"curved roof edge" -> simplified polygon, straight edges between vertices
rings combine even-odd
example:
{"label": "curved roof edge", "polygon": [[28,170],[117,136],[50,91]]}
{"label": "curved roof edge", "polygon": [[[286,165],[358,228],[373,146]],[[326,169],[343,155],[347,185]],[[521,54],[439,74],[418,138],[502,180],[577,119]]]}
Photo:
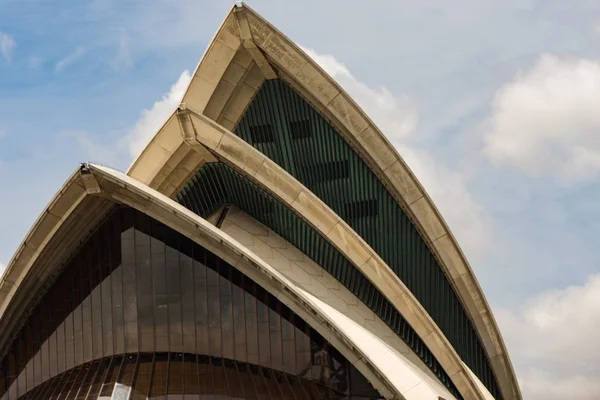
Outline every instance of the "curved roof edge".
{"label": "curved roof edge", "polygon": [[[250,178],[253,182],[280,201],[303,219],[343,254],[358,270],[362,272],[402,315],[422,339],[450,377],[455,385],[466,398],[484,398],[477,383],[463,367],[462,361],[448,340],[411,292],[392,270],[364,240],[359,236],[332,210],[308,189],[269,158],[237,136],[203,115],[196,113],[192,109],[179,110],[180,122],[194,132],[195,136],[187,138],[185,142],[192,146],[204,146],[219,160],[228,164]],[[185,132],[181,132],[181,136],[186,136]],[[173,185],[181,185],[178,181]]]}
{"label": "curved roof edge", "polygon": [[[371,120],[345,91],[313,60],[300,48],[244,3],[231,9],[199,63],[183,98],[183,104],[208,117],[229,129],[233,129],[262,82],[272,71],[280,78],[285,80],[330,121],[379,178],[413,222],[447,275],[475,328],[487,353],[502,394],[506,400],[521,399],[521,394],[509,356],[490,307],[467,260],[450,230],[431,199],[397,151]],[[128,174],[162,191],[154,180],[156,176],[178,173],[182,174],[186,167],[171,161],[169,153],[174,154],[173,140],[183,141],[180,136],[174,138],[161,129],[132,165]],[[270,66],[264,68],[265,59]]]}
{"label": "curved roof edge", "polygon": [[507,350],[490,307],[466,258],[454,236],[428,194],[395,148],[354,100],[313,60],[298,46],[244,3],[254,42],[265,54],[268,60],[292,79],[300,93],[309,97],[320,112],[331,118],[339,131],[367,162],[418,227],[440,262],[480,335],[498,380],[503,396],[507,400],[521,398],[521,394]]}
{"label": "curved roof edge", "polygon": [[[46,248],[55,237],[63,235],[69,221],[82,220],[89,222],[86,214],[93,214],[96,222],[103,218],[115,204],[124,204],[143,212],[205,247],[253,279],[302,317],[315,329],[330,342],[371,381],[385,398],[436,399],[441,395],[448,396],[420,379],[412,369],[409,361],[392,352],[376,337],[295,285],[264,261],[221,230],[174,201],[126,175],[106,167],[90,165],[81,168],[69,178],[38,219],[10,263],[0,281],[0,288],[8,288],[0,299],[0,323],[9,330],[14,329],[21,316],[14,313],[7,315],[4,311],[17,299],[14,294],[27,293],[35,282],[28,277],[48,257],[60,264],[64,259],[53,258]],[[70,235],[70,243],[60,242],[73,250],[80,236]],[[418,378],[419,390],[413,390],[416,386],[406,387],[406,379],[413,381]],[[93,202],[104,205],[103,212],[98,212],[98,208],[89,207]],[[5,347],[11,338],[6,333],[0,347]],[[85,209],[78,207],[88,200]],[[36,277],[40,280],[52,278],[50,274],[44,278]],[[33,253],[21,250],[31,248]],[[9,280],[17,275],[18,280]],[[386,352],[387,357],[379,357]]]}

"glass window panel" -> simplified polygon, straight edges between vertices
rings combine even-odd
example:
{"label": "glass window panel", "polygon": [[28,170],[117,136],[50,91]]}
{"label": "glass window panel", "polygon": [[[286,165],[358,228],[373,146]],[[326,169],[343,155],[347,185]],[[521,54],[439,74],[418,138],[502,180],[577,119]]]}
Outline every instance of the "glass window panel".
{"label": "glass window panel", "polygon": [[104,382],[106,378],[108,369],[109,369],[111,362],[111,358],[104,358],[101,362],[99,366],[95,376],[92,382],[87,398],[90,399],[96,399],[98,396]]}
{"label": "glass window panel", "polygon": [[283,395],[279,386],[280,386],[274,374],[274,371],[271,369],[262,368],[260,371],[265,381],[270,394],[270,399],[283,399]]}
{"label": "glass window panel", "polygon": [[271,360],[271,368],[278,370],[283,370],[282,343],[281,320],[280,314],[275,310],[272,307],[269,311],[269,323]]}
{"label": "glass window panel", "polygon": [[6,394],[7,389],[6,384],[7,374],[7,370],[5,364],[6,360],[7,361],[6,357],[5,359],[0,360],[0,399],[4,399],[4,395]]}
{"label": "glass window panel", "polygon": [[[184,353],[195,353],[196,345],[196,332],[195,309],[194,286],[194,275],[192,258],[182,252],[180,255],[181,298],[182,312],[183,346]],[[182,244],[184,246],[190,246],[181,250],[191,254],[191,243],[185,239]]]}
{"label": "glass window panel", "polygon": [[125,352],[135,352],[138,350],[137,307],[135,269],[136,262],[135,241],[135,230],[133,226],[135,219],[135,214],[132,212],[126,212],[124,216],[124,224],[129,227],[121,234],[122,264],[122,284],[123,306],[124,321],[125,347]]}
{"label": "glass window panel", "polygon": [[260,367],[253,365],[248,364],[248,370],[258,399],[270,399],[269,391],[262,375],[260,372]]}
{"label": "glass window panel", "polygon": [[160,225],[156,224],[153,227],[153,236],[151,239],[152,265],[153,293],[155,328],[155,349],[158,351],[168,351],[168,303],[166,289],[165,252],[165,246],[162,240],[164,240],[164,232]]}
{"label": "glass window panel", "polygon": [[[206,277],[207,269],[203,262],[204,251],[198,246],[194,246],[194,255],[193,268],[195,287],[195,308],[196,330],[196,353],[200,355],[205,355],[209,354],[208,325],[208,311],[207,288],[207,279]],[[199,259],[203,261],[198,261]]]}
{"label": "glass window panel", "polygon": [[[100,280],[101,316],[101,324],[102,356],[109,356],[114,354],[113,344],[112,317],[112,304],[111,283],[110,274],[112,273],[111,256],[112,247],[111,232],[111,226],[103,228],[101,237],[103,242],[103,248],[101,253],[100,276]],[[112,224],[115,218],[111,218]]]}
{"label": "glass window panel", "polygon": [[234,335],[233,342],[235,346],[235,359],[239,361],[246,362],[247,360],[246,337],[245,306],[244,308],[244,294],[243,289],[234,283],[233,282],[232,287],[233,324],[233,333]]}
{"label": "glass window panel", "polygon": [[113,342],[113,333],[112,310],[111,280],[109,275],[104,278],[100,285],[101,295],[101,316],[102,342],[103,356],[109,356],[114,353]]}
{"label": "glass window panel", "polygon": [[17,352],[18,368],[18,372],[17,389],[20,396],[27,392],[26,372],[27,358],[26,353],[25,332],[21,331],[18,336],[17,340],[18,354]]}
{"label": "glass window panel", "polygon": [[96,375],[101,364],[101,360],[97,360],[92,362],[89,366],[88,370],[81,384],[77,394],[76,399],[86,399],[88,393]]}
{"label": "glass window panel", "polygon": [[122,266],[118,266],[111,275],[112,299],[113,335],[113,345],[115,354],[119,354],[125,352],[125,346],[124,342],[125,338],[124,319],[124,302],[122,292]]}
{"label": "glass window panel", "polygon": [[61,398],[65,398],[67,400],[71,400],[75,398],[76,394],[81,382],[83,379],[87,371],[87,364],[86,364],[75,367],[73,373],[71,374],[66,382],[65,386],[62,391],[62,393],[65,393],[65,397],[61,396]]}
{"label": "glass window panel", "polygon": [[228,392],[229,392],[222,359],[217,357],[211,357],[210,372],[212,372],[214,384],[213,393],[216,397],[223,396],[228,396]]}
{"label": "glass window panel", "polygon": [[177,243],[175,233],[171,231],[166,238],[169,244],[166,248],[166,262],[165,266],[167,293],[166,300],[168,308],[169,340],[169,348],[171,352],[179,352],[183,351],[182,309],[181,298],[181,282],[179,260],[179,252],[176,247]]}
{"label": "glass window panel", "polygon": [[154,354],[143,354],[145,355],[140,355],[139,360],[138,370],[137,370],[134,383],[132,387],[133,388],[132,393],[130,398],[134,400],[146,400],[150,392],[150,386],[152,374],[154,363]]}
{"label": "glass window panel", "polygon": [[65,324],[63,321],[58,327],[56,333],[57,342],[56,345],[57,373],[63,373],[66,369],[66,345],[65,328]]}
{"label": "glass window panel", "polygon": [[[78,368],[74,368],[63,373],[60,378],[56,383],[56,384],[53,388],[49,388],[49,390],[46,396],[51,399],[56,399],[60,397],[60,394],[64,392],[64,396],[61,397],[64,398],[68,392],[70,386],[69,386],[72,382],[71,377],[78,373]],[[34,389],[34,398],[41,398],[37,395],[38,391],[42,391],[42,384]],[[47,396],[48,393],[51,396]]]}
{"label": "glass window panel", "polygon": [[112,231],[113,241],[111,241],[111,262],[115,267],[110,276],[112,297],[111,298],[112,304],[113,338],[114,354],[121,354],[125,352],[124,341],[125,336],[124,329],[124,312],[122,286],[122,267],[121,263],[122,259],[121,236],[121,217],[113,219]]}
{"label": "glass window panel", "polygon": [[278,372],[274,372],[275,376],[279,383],[279,386],[282,392],[283,398],[288,399],[293,399],[300,400],[304,398],[296,396],[290,385],[290,384],[286,376],[286,374]]}
{"label": "glass window panel", "polygon": [[138,358],[138,354],[130,354],[125,356],[117,382],[122,385],[128,388],[132,386],[136,368]]}
{"label": "glass window panel", "polygon": [[167,392],[167,387],[168,367],[169,357],[168,353],[156,353],[155,363],[152,380],[152,386],[150,395],[150,399],[164,398]]}
{"label": "glass window panel", "polygon": [[237,368],[242,388],[245,394],[245,399],[257,399],[259,398],[249,369],[247,363],[241,363],[237,365]]}
{"label": "glass window panel", "polygon": [[270,343],[271,339],[269,335],[269,310],[267,305],[261,301],[257,300],[256,305],[257,315],[258,337],[259,347],[258,345],[259,353],[259,365],[266,366],[270,366],[271,362],[270,349]]}
{"label": "glass window panel", "polygon": [[92,351],[93,347],[92,322],[91,299],[90,270],[92,268],[93,260],[93,253],[89,250],[85,255],[82,261],[81,271],[80,275],[81,281],[81,291],[80,295],[82,300],[81,306],[82,312],[82,332],[83,354],[83,361],[87,362],[92,360],[93,356]]}
{"label": "glass window panel", "polygon": [[[219,291],[220,295],[221,332],[222,344],[222,357],[228,359],[233,359],[235,356],[235,351],[234,334],[232,302],[232,292],[230,278],[223,274],[229,271],[226,270],[221,272],[220,279],[219,278],[220,287]],[[227,264],[222,263],[222,267]]]}
{"label": "glass window panel", "polygon": [[100,396],[111,396],[113,389],[115,383],[116,383],[123,361],[123,356],[117,356],[113,358],[111,364],[108,370],[100,392]]}
{"label": "glass window panel", "polygon": [[247,362],[253,364],[259,364],[258,330],[257,302],[255,297],[246,291],[245,296],[246,329],[247,347]]}
{"label": "glass window panel", "polygon": [[7,358],[8,360],[7,365],[8,377],[7,382],[9,399],[16,399],[18,395],[17,392],[17,383],[18,367],[17,363],[16,350],[14,345],[9,351]]}
{"label": "glass window panel", "polygon": [[244,398],[244,392],[240,380],[237,368],[235,361],[231,360],[224,360],[224,370],[229,390],[229,394],[231,398]]}
{"label": "glass window panel", "polygon": [[215,265],[214,257],[208,259],[206,271],[207,275],[207,298],[211,301],[207,301],[208,305],[209,346],[209,355],[219,357],[222,355],[221,338],[221,319],[220,312],[219,279],[218,273],[212,269]]}
{"label": "glass window panel", "polygon": [[90,277],[91,297],[92,323],[92,347],[93,359],[98,359],[103,357],[103,340],[102,317],[102,288],[100,284],[102,280],[101,272],[102,258],[105,249],[103,237],[99,237],[97,242],[98,244],[91,263]]}
{"label": "glass window panel", "polygon": [[43,384],[39,385],[32,390],[27,392],[24,396],[18,398],[21,399],[35,399],[37,398],[41,399],[45,399],[49,398],[49,394],[51,394],[51,390],[56,386],[56,381],[61,377],[56,377]]}
{"label": "glass window panel", "polygon": [[[27,390],[29,391],[33,389],[35,385],[34,376],[34,363],[33,359],[34,353],[34,343],[32,325],[31,326],[31,320],[26,324],[25,329],[27,360],[28,360],[26,368],[27,384]],[[0,385],[4,383],[0,378]],[[0,361],[0,370],[1,368],[2,363]]]}
{"label": "glass window panel", "polygon": [[[350,395],[350,381],[355,380],[360,391],[371,397],[374,391],[366,379],[351,379],[348,361],[320,336],[278,300],[224,261],[155,221],[126,210],[116,213],[68,264],[20,331],[6,356],[0,362],[0,390],[14,398],[95,399],[99,396],[111,396],[117,381],[126,389],[132,387],[132,397],[195,398],[200,395],[242,398],[307,398],[307,394],[329,398]],[[155,352],[156,342],[172,352]],[[148,351],[138,355],[139,344]],[[306,378],[303,386],[295,375]]]}
{"label": "glass window panel", "polygon": [[197,358],[198,370],[199,392],[204,395],[208,395],[213,393],[214,383],[212,375],[210,371],[211,370],[210,363],[210,357],[202,355],[198,355]]}
{"label": "glass window panel", "polygon": [[184,379],[184,390],[185,398],[196,398],[192,395],[199,395],[200,393],[198,363],[197,365],[196,355],[188,354],[184,354],[184,363],[183,367]]}
{"label": "glass window panel", "polygon": [[293,319],[293,314],[292,316],[286,307],[286,315],[281,318],[282,339],[283,359],[283,371],[291,374],[295,373],[296,367],[296,363],[295,332],[295,328],[291,321],[286,318],[290,318]]}
{"label": "glass window panel", "polygon": [[171,353],[170,363],[169,367],[168,384],[168,394],[167,398],[175,400],[182,400],[184,391],[184,369],[183,354],[179,353]]}
{"label": "glass window panel", "polygon": [[155,333],[154,327],[153,279],[152,268],[151,262],[155,261],[151,258],[151,240],[149,236],[139,230],[136,229],[135,234],[136,258],[136,267],[137,271],[136,275],[137,283],[138,323],[139,327],[140,347],[140,352],[153,352],[155,347],[154,340]]}

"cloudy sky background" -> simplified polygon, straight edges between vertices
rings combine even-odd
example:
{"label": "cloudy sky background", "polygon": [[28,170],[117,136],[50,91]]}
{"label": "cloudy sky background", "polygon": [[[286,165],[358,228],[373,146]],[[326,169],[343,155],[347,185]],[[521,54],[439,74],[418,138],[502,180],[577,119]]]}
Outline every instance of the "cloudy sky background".
{"label": "cloudy sky background", "polygon": [[[299,44],[359,102],[399,150],[437,204],[464,249],[497,317],[526,399],[593,399],[600,393],[600,339],[600,266],[597,251],[600,225],[600,2],[593,0],[498,1],[474,0],[408,2],[376,0],[365,7],[365,1],[307,0],[302,2],[257,0],[249,4]],[[51,2],[43,0],[0,0],[0,270],[5,266],[32,223],[62,182],[83,161],[95,161],[124,170],[180,99],[192,71],[231,4],[227,1],[177,0],[129,1],[97,0]]]}

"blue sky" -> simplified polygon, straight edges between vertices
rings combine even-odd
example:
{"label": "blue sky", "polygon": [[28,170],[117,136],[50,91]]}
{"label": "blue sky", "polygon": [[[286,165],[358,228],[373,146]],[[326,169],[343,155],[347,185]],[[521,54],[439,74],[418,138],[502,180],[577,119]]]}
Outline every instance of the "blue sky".
{"label": "blue sky", "polygon": [[[416,2],[378,0],[368,4],[354,0],[297,2],[258,0],[249,4],[305,49],[353,95],[396,146],[428,190],[460,242],[496,314],[526,398],[593,398],[600,388],[600,345],[593,334],[600,328],[600,259],[596,251],[600,225],[600,7],[599,1],[493,1],[457,0],[450,5],[440,0]],[[190,74],[232,3],[200,0],[148,1],[92,1],[0,0],[0,261],[4,266],[43,207],[80,161],[95,161],[126,170],[134,154],[176,103]]]}

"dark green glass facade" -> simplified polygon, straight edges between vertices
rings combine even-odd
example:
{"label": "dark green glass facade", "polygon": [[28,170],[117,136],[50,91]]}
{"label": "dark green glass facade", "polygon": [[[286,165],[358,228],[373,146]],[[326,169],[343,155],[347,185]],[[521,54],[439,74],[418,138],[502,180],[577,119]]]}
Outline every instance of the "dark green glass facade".
{"label": "dark green glass facade", "polygon": [[377,177],[359,156],[327,120],[320,115],[313,107],[281,80],[268,80],[263,84],[234,131],[239,136],[275,162],[296,178],[323,201],[342,218],[374,249],[407,286],[427,311],[448,339],[462,359],[484,384],[495,398],[502,399],[486,353],[476,332],[441,267],[411,221]]}

